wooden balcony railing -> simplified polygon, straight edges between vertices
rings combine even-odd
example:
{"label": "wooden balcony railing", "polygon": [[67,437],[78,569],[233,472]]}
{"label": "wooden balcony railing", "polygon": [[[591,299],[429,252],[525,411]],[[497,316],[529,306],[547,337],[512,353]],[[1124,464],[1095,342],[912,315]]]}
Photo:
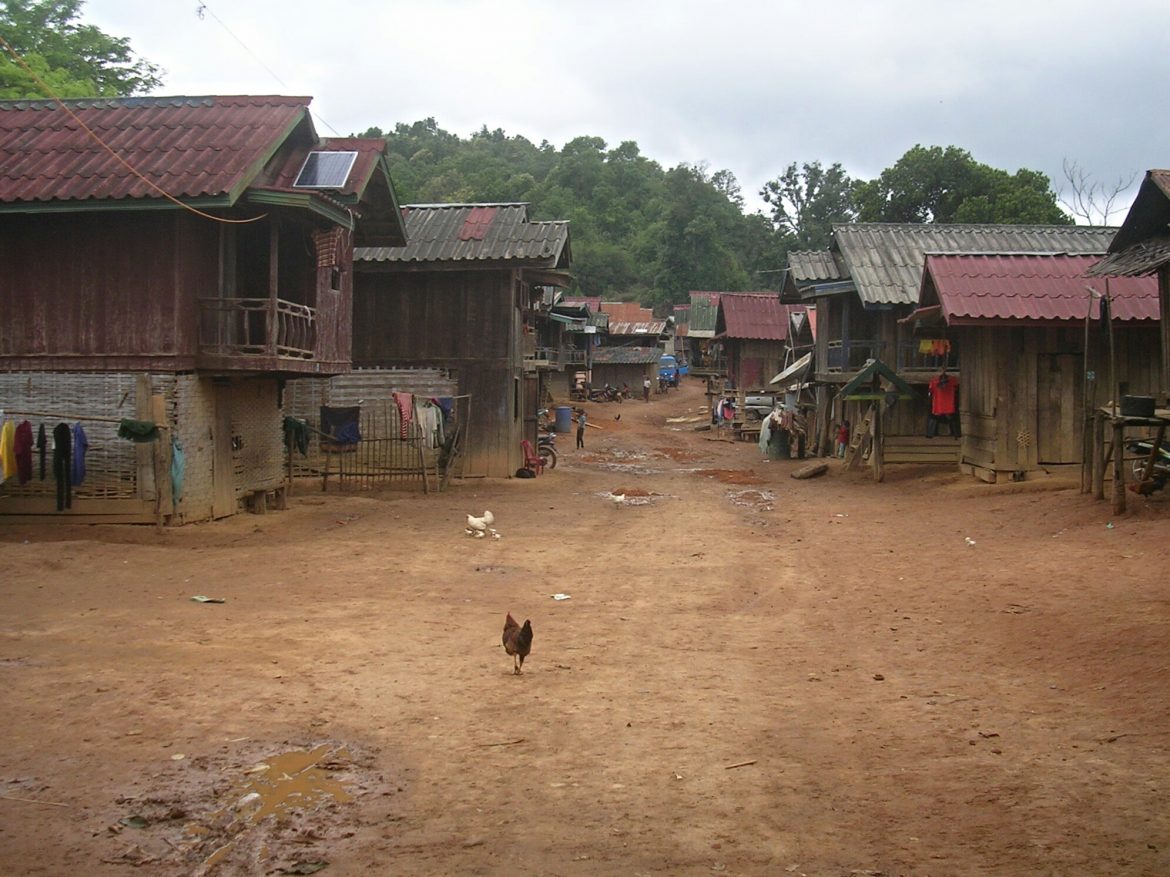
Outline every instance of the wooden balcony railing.
{"label": "wooden balcony railing", "polygon": [[860,371],[870,359],[880,359],[885,345],[883,340],[845,340],[827,341],[827,371],[832,372],[851,372]]}
{"label": "wooden balcony railing", "polygon": [[216,298],[200,300],[200,350],[202,354],[228,356],[261,356],[311,359],[315,356],[316,340],[315,310],[309,306],[277,299],[257,298]]}

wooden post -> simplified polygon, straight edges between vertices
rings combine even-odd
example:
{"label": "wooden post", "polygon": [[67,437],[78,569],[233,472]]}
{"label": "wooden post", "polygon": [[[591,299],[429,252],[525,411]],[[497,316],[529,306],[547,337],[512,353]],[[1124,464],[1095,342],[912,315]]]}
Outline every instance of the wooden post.
{"label": "wooden post", "polygon": [[[172,453],[171,448],[171,435],[169,430],[163,429],[155,442],[151,443],[154,475],[156,487],[155,506],[156,525],[161,528],[167,516],[173,513],[173,493],[170,475]],[[150,403],[151,418],[157,425],[167,425],[165,399],[164,395],[156,393],[151,396]]]}
{"label": "wooden post", "polygon": [[1116,416],[1112,419],[1113,429],[1113,446],[1112,451],[1113,461],[1112,509],[1114,514],[1120,514],[1126,511],[1126,491],[1124,467],[1124,419]]}
{"label": "wooden post", "polygon": [[879,483],[883,481],[884,475],[883,464],[884,442],[882,408],[883,402],[876,402],[872,404],[874,409],[873,432],[873,438],[871,452],[874,480]]}
{"label": "wooden post", "polygon": [[1104,433],[1104,414],[1098,410],[1093,413],[1092,428],[1092,492],[1094,500],[1104,500],[1104,493],[1105,450]]}

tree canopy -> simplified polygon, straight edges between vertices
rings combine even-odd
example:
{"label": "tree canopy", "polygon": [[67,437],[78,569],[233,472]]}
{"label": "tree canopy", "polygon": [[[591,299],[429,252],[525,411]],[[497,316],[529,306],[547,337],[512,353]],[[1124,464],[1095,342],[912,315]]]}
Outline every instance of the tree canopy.
{"label": "tree canopy", "polygon": [[84,0],[41,0],[37,2],[22,0],[0,0],[0,34],[32,71],[32,75],[5,51],[0,51],[0,99],[45,99],[50,97],[38,83],[38,78],[59,98],[124,96],[147,93],[161,84],[161,72],[158,67],[136,56],[130,47],[128,39],[110,36],[97,28],[78,21]]}
{"label": "tree canopy", "polygon": [[994,223],[1017,224],[1072,224],[1072,220],[1060,208],[1048,177],[1040,172],[1022,169],[1013,174],[975,161],[967,151],[957,147],[925,147],[917,144],[874,180],[856,184],[854,192],[860,222]]}

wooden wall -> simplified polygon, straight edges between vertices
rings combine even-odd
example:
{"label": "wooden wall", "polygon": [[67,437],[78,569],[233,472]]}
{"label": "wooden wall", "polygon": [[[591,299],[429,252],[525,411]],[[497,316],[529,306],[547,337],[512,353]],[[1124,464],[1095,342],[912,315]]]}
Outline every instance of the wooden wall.
{"label": "wooden wall", "polygon": [[520,448],[525,410],[519,336],[521,323],[516,290],[518,279],[511,270],[475,271],[369,271],[358,265],[354,286],[353,355],[355,367],[436,367],[449,369],[458,382],[458,393],[471,395],[471,421],[466,472],[497,477],[509,477],[523,464]]}
{"label": "wooden wall", "polygon": [[164,366],[176,357],[188,360],[175,367],[190,367],[196,344],[195,294],[213,294],[218,270],[217,255],[217,230],[208,221],[170,212],[4,216],[0,221],[0,309],[0,363],[9,368],[66,367],[72,370]]}
{"label": "wooden wall", "polygon": [[[1109,388],[1109,361],[1104,336],[1094,327],[1086,359],[1084,326],[1078,327],[985,327],[958,330],[961,359],[960,407],[964,433],[962,461],[999,472],[1030,471],[1048,465],[1079,464],[1083,456],[1083,423],[1086,410],[1105,403],[1114,395]],[[1119,328],[1115,331],[1116,377],[1123,394],[1152,395],[1157,387],[1159,367],[1157,325]],[[1094,372],[1095,380],[1085,385],[1085,371]]]}

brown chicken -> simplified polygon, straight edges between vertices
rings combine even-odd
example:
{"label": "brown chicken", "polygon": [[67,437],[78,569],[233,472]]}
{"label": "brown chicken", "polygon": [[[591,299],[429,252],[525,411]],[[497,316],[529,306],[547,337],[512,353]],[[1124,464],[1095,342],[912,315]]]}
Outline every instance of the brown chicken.
{"label": "brown chicken", "polygon": [[530,621],[526,619],[523,626],[519,625],[509,612],[506,617],[502,638],[502,644],[507,654],[514,657],[514,674],[521,674],[524,660],[530,652],[533,638],[533,631]]}

